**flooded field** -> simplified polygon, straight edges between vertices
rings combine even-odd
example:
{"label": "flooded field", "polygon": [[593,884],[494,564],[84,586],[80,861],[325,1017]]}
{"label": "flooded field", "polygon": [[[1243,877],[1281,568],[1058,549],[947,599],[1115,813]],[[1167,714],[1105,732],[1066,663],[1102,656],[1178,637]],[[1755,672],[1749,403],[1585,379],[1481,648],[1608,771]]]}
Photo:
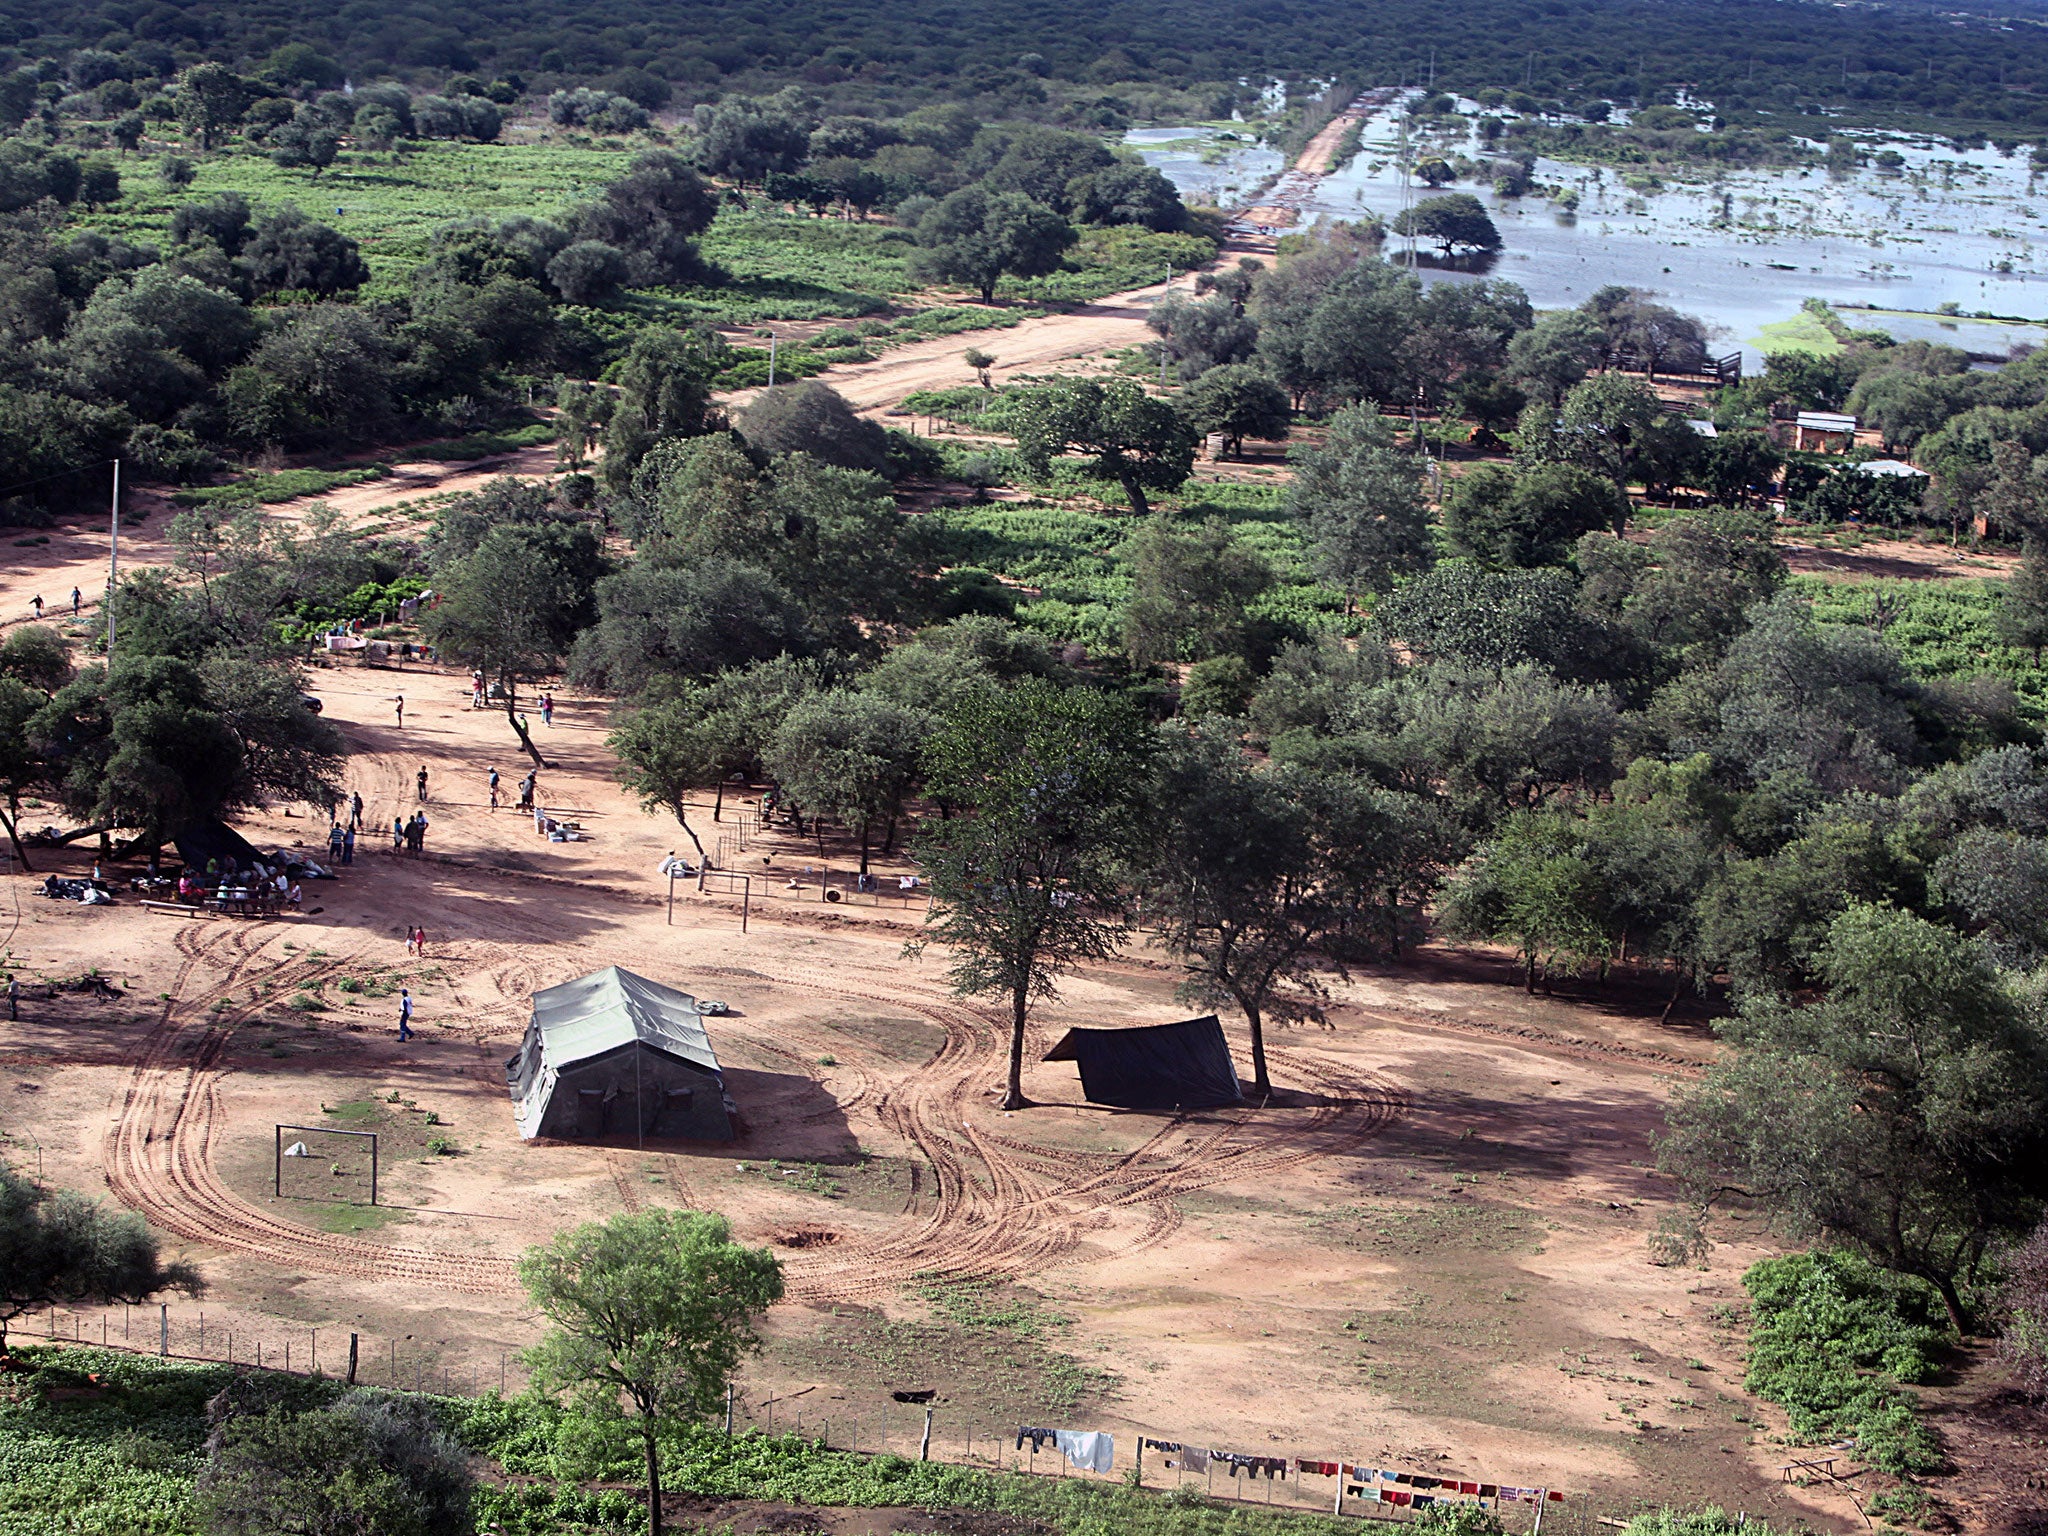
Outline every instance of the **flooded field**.
{"label": "flooded field", "polygon": [[[1896,336],[1945,340],[1983,356],[2002,356],[2012,344],[2048,342],[2048,328],[1963,319],[1977,311],[2048,321],[2048,187],[2022,151],[2009,157],[1990,147],[1962,152],[1943,142],[1905,140],[1862,142],[1870,158],[1895,150],[1895,168],[1868,163],[1843,175],[1821,166],[1700,173],[1681,180],[1546,159],[1536,162],[1534,194],[1507,198],[1474,181],[1443,188],[1477,194],[1500,226],[1505,249],[1488,274],[1520,283],[1539,307],[1571,306],[1610,282],[1647,288],[1718,326],[1720,343],[1760,359],[1763,327],[1793,317],[1806,296],[1883,311],[1866,321]],[[1128,142],[1192,196],[1240,204],[1282,163],[1275,152],[1199,128],[1134,131]],[[1403,205],[1397,120],[1389,110],[1367,120],[1356,160],[1321,182],[1307,212],[1345,218],[1370,212],[1390,221]],[[1430,137],[1425,152],[1485,160],[1470,118],[1451,120],[1452,132]],[[1577,195],[1575,211],[1544,193],[1552,187]],[[1467,274],[1425,270],[1425,281],[1464,280]],[[1963,317],[1935,315],[1946,304]]]}

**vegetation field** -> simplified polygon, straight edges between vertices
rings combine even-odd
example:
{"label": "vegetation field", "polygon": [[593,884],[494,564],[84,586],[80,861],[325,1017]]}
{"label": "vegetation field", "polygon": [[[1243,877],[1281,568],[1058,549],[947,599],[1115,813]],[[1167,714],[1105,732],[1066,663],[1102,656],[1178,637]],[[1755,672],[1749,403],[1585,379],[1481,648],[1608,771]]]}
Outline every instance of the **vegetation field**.
{"label": "vegetation field", "polygon": [[625,170],[634,152],[554,141],[541,144],[418,142],[387,153],[345,152],[325,171],[282,167],[257,154],[212,155],[195,161],[192,185],[173,191],[151,174],[151,161],[131,158],[123,164],[123,199],[90,219],[96,228],[167,245],[172,217],[177,206],[232,191],[265,208],[290,203],[359,242],[372,274],[371,291],[402,289],[406,275],[424,258],[434,229],[449,221],[469,217],[548,217],[593,196]]}

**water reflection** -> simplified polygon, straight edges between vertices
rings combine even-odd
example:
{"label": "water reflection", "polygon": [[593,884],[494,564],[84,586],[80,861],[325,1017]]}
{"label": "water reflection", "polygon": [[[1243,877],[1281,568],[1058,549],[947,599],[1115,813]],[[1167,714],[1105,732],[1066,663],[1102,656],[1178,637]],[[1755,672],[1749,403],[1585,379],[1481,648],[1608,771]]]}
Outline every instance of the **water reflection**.
{"label": "water reflection", "polygon": [[[1606,283],[1645,287],[1718,326],[1723,343],[1741,346],[1754,366],[1761,327],[1789,317],[1808,295],[1847,305],[1932,312],[1943,306],[2034,318],[2048,314],[2048,194],[2023,151],[2007,157],[1994,148],[1961,151],[1934,141],[1902,139],[1862,145],[1870,159],[1859,169],[1732,170],[1682,182],[1539,158],[1532,181],[1577,199],[1575,212],[1542,193],[1508,198],[1471,181],[1444,188],[1475,193],[1495,217],[1506,247],[1489,274],[1519,282],[1540,308],[1575,304]],[[1128,141],[1193,199],[1240,204],[1282,161],[1272,150],[1215,138],[1206,129],[1168,128],[1133,132]],[[1367,121],[1357,159],[1320,183],[1307,212],[1345,218],[1370,212],[1390,221],[1403,205],[1395,118],[1384,111]],[[2048,341],[2043,329],[1927,315],[1848,315],[1849,321],[2001,356],[2011,344]],[[1423,281],[1466,281],[1480,275],[1467,267],[1423,266]],[[1476,135],[1442,149],[1484,159]],[[1885,148],[1899,155],[1896,170],[1870,163]]]}

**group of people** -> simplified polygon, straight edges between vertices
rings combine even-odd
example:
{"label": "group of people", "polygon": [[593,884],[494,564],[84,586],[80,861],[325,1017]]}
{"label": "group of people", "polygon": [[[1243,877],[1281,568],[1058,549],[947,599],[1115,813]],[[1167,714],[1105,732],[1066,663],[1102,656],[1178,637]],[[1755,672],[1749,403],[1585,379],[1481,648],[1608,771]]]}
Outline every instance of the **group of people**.
{"label": "group of people", "polygon": [[429,824],[424,812],[416,811],[410,819],[394,817],[393,826],[393,851],[403,849],[417,856],[423,851],[424,841]]}
{"label": "group of people", "polygon": [[[70,598],[71,609],[74,619],[80,615],[82,598],[80,589],[75,586],[71,589]],[[39,621],[44,617],[45,601],[39,593],[32,600],[33,616]]]}
{"label": "group of people", "polygon": [[[337,821],[332,823],[327,838],[327,844],[331,862],[338,865],[352,865],[356,838],[357,818],[353,817],[348,826],[344,827]],[[356,797],[359,805],[361,797]]]}
{"label": "group of people", "polygon": [[209,858],[203,872],[196,871],[189,865],[182,868],[177,879],[177,900],[188,905],[198,902],[210,894],[222,900],[274,899],[281,905],[296,909],[302,905],[303,892],[284,866],[260,859],[254,860],[247,869],[241,869],[233,855],[223,859]]}

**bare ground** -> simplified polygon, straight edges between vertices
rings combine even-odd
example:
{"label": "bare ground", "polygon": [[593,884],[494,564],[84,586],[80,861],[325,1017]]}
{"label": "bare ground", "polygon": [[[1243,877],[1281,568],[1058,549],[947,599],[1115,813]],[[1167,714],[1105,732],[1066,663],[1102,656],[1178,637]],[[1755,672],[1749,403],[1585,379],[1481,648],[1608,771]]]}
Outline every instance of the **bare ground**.
{"label": "bare ground", "polygon": [[[24,875],[0,884],[0,941],[32,982],[103,969],[121,1000],[32,990],[22,1023],[0,1027],[0,1128],[57,1183],[103,1191],[143,1213],[205,1268],[211,1294],[170,1308],[176,1350],[235,1351],[336,1365],[344,1333],[363,1335],[365,1377],[490,1386],[537,1327],[517,1299],[516,1255],[565,1224],[670,1203],[724,1210],[745,1240],[777,1246],[791,1285],[746,1385],[746,1410],[907,1451],[917,1421],[888,1391],[937,1390],[940,1454],[988,1456],[996,1430],[1025,1416],[1275,1453],[1393,1461],[1587,1493],[1610,1511],[1638,1500],[1713,1498],[1756,1513],[1844,1528],[1854,1514],[1840,1493],[1783,1484],[1765,1410],[1740,1390],[1739,1271],[1772,1245],[1735,1222],[1706,1273],[1648,1265],[1643,1240],[1668,1200],[1649,1148],[1669,1084],[1712,1053],[1697,1011],[1659,1027],[1657,988],[1529,999],[1504,982],[1503,958],[1433,950],[1357,980],[1323,1028],[1282,1033],[1272,1052],[1281,1094],[1269,1105],[1170,1118],[1084,1105],[1070,1067],[1035,1060],[1069,1023],[1180,1017],[1167,959],[1145,950],[1076,979],[1033,1025],[1028,1112],[996,1109],[1004,1037],[988,1011],[947,995],[940,959],[904,960],[915,910],[822,903],[819,868],[850,869],[851,848],[755,833],[727,859],[759,871],[748,934],[733,899],[681,890],[671,927],[654,863],[683,840],[673,822],[644,816],[609,780],[601,704],[565,694],[541,778],[544,802],[585,822],[592,841],[552,845],[482,796],[485,767],[516,768],[503,717],[467,710],[459,677],[336,667],[317,671],[317,690],[358,747],[351,771],[373,826],[412,809],[412,773],[430,767],[430,857],[407,860],[365,844],[341,880],[314,885],[305,916],[254,924],[44,902]],[[615,961],[736,1007],[714,1034],[745,1123],[737,1143],[580,1146],[519,1142],[502,1082],[533,989]],[[277,1124],[380,1128],[385,1204],[373,1213],[322,1191],[317,1162],[277,1198],[272,1157]],[[963,1323],[940,1303],[958,1283],[991,1285],[1051,1319],[1035,1335]],[[325,827],[279,811],[246,829],[260,842],[317,842]],[[59,1331],[147,1331],[154,1318],[94,1313],[54,1320]],[[395,1041],[392,988],[419,998],[420,1039]],[[415,920],[429,931],[427,955],[407,957],[400,934]],[[46,867],[79,867],[85,852],[37,853]],[[1958,1409],[1950,1434],[1968,1440],[1973,1410]]]}

